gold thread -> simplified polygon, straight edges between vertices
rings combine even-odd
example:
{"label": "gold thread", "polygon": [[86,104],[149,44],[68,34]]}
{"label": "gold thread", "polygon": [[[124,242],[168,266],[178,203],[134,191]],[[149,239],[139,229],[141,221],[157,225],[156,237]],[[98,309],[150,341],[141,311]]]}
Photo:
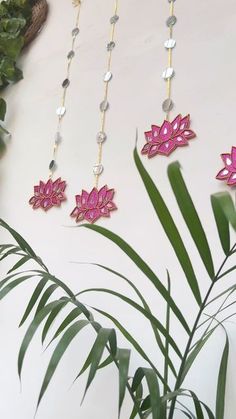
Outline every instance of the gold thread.
{"label": "gold thread", "polygon": [[[101,164],[102,163],[103,153],[103,144],[99,142],[98,147],[98,151],[97,164]],[[104,133],[106,121],[106,111],[103,111],[101,117],[100,131]],[[113,23],[111,28],[110,37],[109,43],[114,42],[115,36],[115,31],[116,23]],[[111,70],[112,60],[112,50],[108,52],[107,72]],[[107,101],[108,97],[109,89],[109,82],[105,82],[104,97],[104,101]],[[117,15],[118,11],[118,6],[119,0],[115,0],[114,15]],[[95,175],[95,187],[98,188],[99,180],[99,175]]]}
{"label": "gold thread", "polygon": [[[72,0],[72,5],[73,3],[74,7],[78,7],[78,10],[76,16],[75,27],[78,28],[79,26],[81,7],[81,0]],[[70,77],[70,73],[72,61],[73,57],[72,58],[68,60],[66,68],[66,75],[65,79],[69,79]],[[63,88],[63,93],[61,99],[61,105],[59,106],[63,107],[65,106],[67,93],[67,88]],[[57,131],[60,135],[62,124],[63,116],[58,116]],[[56,160],[57,153],[58,149],[58,145],[55,141],[53,147],[53,156],[52,160]],[[72,42],[70,51],[74,52],[75,48],[76,36],[72,36]],[[49,170],[49,178],[53,178],[53,170]]]}
{"label": "gold thread", "polygon": [[[171,99],[171,95],[172,81],[170,77],[167,81],[167,98],[170,99]],[[172,48],[169,48],[168,51],[168,67],[172,67],[172,61],[173,55]],[[170,17],[174,16],[174,0],[172,0],[170,4]],[[169,38],[171,39],[173,35],[173,28],[171,25],[169,28]],[[166,120],[169,120],[169,115],[170,111],[167,111],[166,114]]]}

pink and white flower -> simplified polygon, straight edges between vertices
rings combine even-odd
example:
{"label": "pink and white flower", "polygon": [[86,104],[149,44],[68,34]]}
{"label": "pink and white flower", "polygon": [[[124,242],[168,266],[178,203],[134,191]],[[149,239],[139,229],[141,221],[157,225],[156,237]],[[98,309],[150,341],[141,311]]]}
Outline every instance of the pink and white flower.
{"label": "pink and white flower", "polygon": [[225,153],[221,154],[221,158],[222,158],[224,164],[224,168],[217,174],[216,179],[221,180],[225,180],[229,186],[235,186],[236,184],[236,147],[232,146],[231,153]]}
{"label": "pink and white flower", "polygon": [[149,159],[158,154],[169,156],[176,148],[188,145],[188,141],[197,135],[190,129],[190,115],[185,116],[183,119],[181,115],[179,115],[171,122],[165,120],[161,126],[152,125],[151,130],[144,133],[147,142],[144,146],[141,152],[143,154],[147,154]]}
{"label": "pink and white flower", "polygon": [[66,200],[65,194],[66,182],[61,180],[60,178],[53,182],[51,178],[45,183],[42,181],[39,182],[40,185],[34,186],[34,196],[29,200],[29,204],[35,209],[41,208],[45,211],[47,211],[54,206],[59,207],[62,201]]}
{"label": "pink and white flower", "polygon": [[117,208],[113,201],[114,193],[115,193],[114,189],[109,189],[106,184],[99,191],[97,188],[93,188],[91,192],[89,193],[83,189],[81,195],[77,195],[75,198],[76,200],[76,206],[72,212],[71,217],[75,218],[77,223],[85,220],[90,223],[94,223],[101,217],[110,217],[110,212],[117,209]]}

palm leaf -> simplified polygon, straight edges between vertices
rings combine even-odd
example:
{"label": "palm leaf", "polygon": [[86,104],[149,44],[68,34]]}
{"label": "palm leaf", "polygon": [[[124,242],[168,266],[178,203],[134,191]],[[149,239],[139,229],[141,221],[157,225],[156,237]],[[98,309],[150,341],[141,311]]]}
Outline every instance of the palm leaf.
{"label": "palm leaf", "polygon": [[174,162],[168,166],[168,174],[172,189],[183,217],[197,248],[201,258],[209,275],[212,280],[215,274],[213,262],[211,253],[207,238],[198,214],[196,210],[183,178],[181,173],[180,166],[179,162]]}
{"label": "palm leaf", "polygon": [[48,366],[42,385],[39,396],[37,405],[38,407],[40,403],[51,380],[60,361],[66,350],[72,341],[83,328],[91,323],[87,320],[79,320],[71,325],[66,331],[57,345],[53,353]]}
{"label": "palm leaf", "polygon": [[99,233],[107,238],[117,245],[123,252],[129,256],[129,257],[135,264],[150,280],[165,300],[170,306],[173,312],[179,320],[180,322],[189,335],[190,330],[188,325],[184,317],[174,301],[169,295],[167,290],[155,274],[145,262],[134,250],[134,249],[120,237],[106,229],[100,226],[94,225],[86,224],[81,226],[90,229]]}
{"label": "palm leaf", "polygon": [[77,294],[78,295],[79,295],[90,292],[101,292],[110,294],[116,296],[130,305],[136,309],[148,319],[152,321],[153,325],[157,327],[158,329],[168,341],[179,357],[181,360],[182,356],[181,352],[179,349],[175,341],[167,332],[165,328],[160,321],[149,312],[147,311],[141,306],[134,301],[124,295],[111,290],[102,288],[90,288],[92,289],[88,289],[84,290]]}
{"label": "palm leaf", "polygon": [[43,321],[50,312],[59,304],[60,304],[60,301],[56,300],[56,301],[50,303],[41,310],[35,317],[28,328],[25,335],[21,345],[18,357],[18,372],[20,378],[21,376],[22,368],[25,356],[28,348],[38,328]]}
{"label": "palm leaf", "polygon": [[219,371],[217,388],[216,405],[216,419],[224,419],[225,405],[226,382],[227,372],[228,363],[229,349],[229,340],[227,334],[226,337],[226,341],[222,357]]}

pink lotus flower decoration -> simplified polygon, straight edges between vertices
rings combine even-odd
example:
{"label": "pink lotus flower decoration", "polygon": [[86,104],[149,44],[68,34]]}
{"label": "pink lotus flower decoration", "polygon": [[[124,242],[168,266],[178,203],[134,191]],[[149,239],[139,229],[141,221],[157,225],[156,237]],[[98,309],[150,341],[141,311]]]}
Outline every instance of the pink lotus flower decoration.
{"label": "pink lotus flower decoration", "polygon": [[41,180],[38,186],[34,186],[34,196],[29,200],[29,204],[33,206],[33,209],[37,209],[40,208],[47,211],[54,206],[59,207],[62,201],[67,200],[64,193],[66,186],[66,182],[61,180],[60,178],[53,182],[51,178],[45,183]]}
{"label": "pink lotus flower decoration", "polygon": [[236,147],[233,146],[231,150],[231,154],[227,153],[221,154],[221,157],[225,166],[221,171],[217,174],[216,179],[221,180],[225,180],[229,186],[235,186],[236,184]]}
{"label": "pink lotus flower decoration", "polygon": [[145,132],[145,137],[147,142],[144,146],[141,152],[143,154],[147,154],[149,159],[158,154],[169,156],[176,148],[188,145],[188,141],[197,135],[190,129],[190,115],[185,116],[183,119],[181,115],[179,115],[171,122],[165,120],[161,127],[152,124],[152,130]]}
{"label": "pink lotus flower decoration", "polygon": [[110,212],[117,209],[117,208],[113,201],[114,193],[114,189],[108,189],[107,184],[99,190],[95,188],[89,193],[83,190],[82,189],[82,194],[75,197],[76,201],[76,206],[70,215],[75,218],[77,223],[85,220],[90,223],[94,223],[101,217],[110,217]]}

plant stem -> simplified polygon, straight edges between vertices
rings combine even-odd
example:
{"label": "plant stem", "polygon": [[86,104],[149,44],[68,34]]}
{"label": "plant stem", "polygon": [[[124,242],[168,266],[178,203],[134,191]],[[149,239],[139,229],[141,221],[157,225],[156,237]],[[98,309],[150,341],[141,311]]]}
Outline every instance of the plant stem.
{"label": "plant stem", "polygon": [[[179,389],[182,383],[182,376],[184,371],[185,365],[192,342],[199,322],[202,314],[204,310],[209,297],[215,284],[218,280],[220,276],[222,270],[228,259],[232,254],[236,246],[236,242],[227,256],[226,254],[226,256],[219,269],[212,281],[211,285],[208,290],[204,299],[200,307],[199,312],[194,323],[192,330],[189,337],[183,357],[179,370],[177,377],[175,386],[174,391],[180,390]],[[173,419],[177,397],[175,397],[172,401],[170,407],[169,416],[168,414],[168,419]]]}

